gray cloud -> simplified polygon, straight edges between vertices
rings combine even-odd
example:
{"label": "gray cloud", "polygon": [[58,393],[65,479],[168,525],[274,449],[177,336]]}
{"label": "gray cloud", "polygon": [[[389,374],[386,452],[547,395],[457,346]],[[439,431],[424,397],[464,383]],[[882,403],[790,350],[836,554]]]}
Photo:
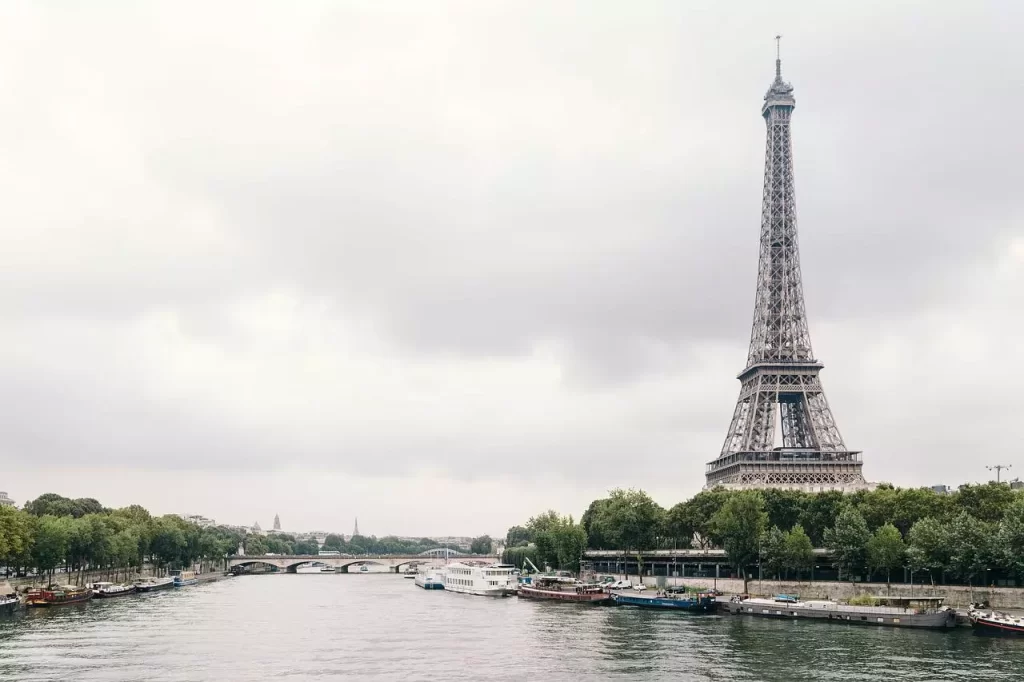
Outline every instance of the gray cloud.
{"label": "gray cloud", "polygon": [[[976,415],[975,445],[996,457],[1012,455],[994,434],[1013,426],[1009,395],[1018,367],[988,375],[957,352],[957,339],[972,338],[990,355],[1018,336],[1021,220],[1018,108],[1022,97],[1006,68],[1023,60],[1021,8],[1014,2],[915,10],[876,2],[839,9],[812,3],[696,11],[673,3],[521,5],[454,2],[447,6],[311,3],[286,10],[276,3],[245,3],[245,12],[192,6],[6,10],[0,52],[10,106],[3,107],[5,160],[0,179],[10,191],[2,211],[0,400],[6,457],[28,453],[48,462],[193,469],[309,467],[365,476],[414,474],[425,458],[453,478],[533,476],[524,456],[571,477],[604,482],[608,465],[628,458],[642,485],[676,471],[690,493],[721,444],[748,338],[757,254],[764,130],[757,111],[773,71],[771,35],[784,32],[784,74],[796,87],[795,137],[802,254],[812,334],[841,427],[852,445],[864,445],[871,477],[909,480],[924,460],[951,481],[969,475],[946,413]],[[901,454],[871,461],[871,450]]]}

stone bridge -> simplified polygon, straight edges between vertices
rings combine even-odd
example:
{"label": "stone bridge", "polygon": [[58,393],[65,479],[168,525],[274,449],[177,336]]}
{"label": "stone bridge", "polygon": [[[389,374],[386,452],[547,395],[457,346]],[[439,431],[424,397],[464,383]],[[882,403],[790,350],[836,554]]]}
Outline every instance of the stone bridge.
{"label": "stone bridge", "polygon": [[[286,555],[236,556],[228,559],[228,569],[261,566],[268,566],[291,573],[295,573],[298,566],[305,564],[333,567],[337,572],[351,572],[349,567],[361,565],[376,565],[388,567],[389,572],[396,573],[421,563],[431,563],[445,554],[432,550],[423,554],[411,555],[364,555],[356,556]],[[471,562],[493,563],[498,561],[500,557],[489,555],[467,555],[449,550],[450,558]]]}

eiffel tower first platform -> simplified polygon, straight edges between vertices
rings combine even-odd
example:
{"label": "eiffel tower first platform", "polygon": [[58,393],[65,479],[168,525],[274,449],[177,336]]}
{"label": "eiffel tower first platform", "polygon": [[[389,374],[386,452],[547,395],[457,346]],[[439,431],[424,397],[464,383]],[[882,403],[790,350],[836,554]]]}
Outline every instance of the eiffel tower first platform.
{"label": "eiffel tower first platform", "polygon": [[[706,467],[706,488],[723,485],[729,488],[790,488],[811,491],[838,490],[850,491],[869,487],[862,475],[861,453],[846,448],[829,406],[818,375],[823,365],[814,358],[806,316],[799,259],[791,134],[791,119],[795,104],[792,87],[781,78],[781,61],[777,57],[775,79],[765,96],[762,111],[767,130],[759,261],[756,298],[747,365],[738,377],[742,387],[720,456]],[[781,446],[775,447],[777,430],[781,431]]]}

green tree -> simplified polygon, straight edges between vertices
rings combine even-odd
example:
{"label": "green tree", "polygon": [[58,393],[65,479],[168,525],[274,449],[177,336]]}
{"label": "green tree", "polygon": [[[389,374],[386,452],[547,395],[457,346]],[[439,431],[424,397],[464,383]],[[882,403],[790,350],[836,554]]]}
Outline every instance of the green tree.
{"label": "green tree", "polygon": [[765,510],[768,515],[768,526],[776,526],[780,529],[790,529],[799,522],[807,503],[809,495],[800,491],[780,489],[766,489],[761,492],[764,499]]}
{"label": "green tree", "polygon": [[865,565],[867,543],[872,536],[862,515],[853,506],[847,506],[840,511],[836,519],[835,526],[825,530],[824,539],[826,546],[830,549],[841,572],[845,571],[851,578],[855,571],[860,571]]}
{"label": "green tree", "polygon": [[531,542],[532,538],[528,530],[522,526],[513,526],[507,531],[505,546],[508,548],[523,546],[527,545]]}
{"label": "green tree", "polygon": [[773,526],[761,536],[760,548],[760,559],[763,569],[770,574],[781,580],[782,570],[787,566],[786,555],[786,535],[777,526]]}
{"label": "green tree", "polygon": [[785,566],[798,572],[803,572],[813,566],[814,559],[813,544],[801,525],[797,524],[785,535]]}
{"label": "green tree", "polygon": [[171,516],[163,516],[153,520],[151,527],[151,533],[150,548],[152,560],[157,567],[164,568],[171,566],[180,566],[183,562],[183,556],[187,550],[185,534]]}
{"label": "green tree", "polygon": [[553,535],[556,555],[556,564],[559,569],[579,572],[580,560],[587,547],[587,534],[581,524],[574,523],[572,517],[568,516],[564,518],[560,524],[551,531]]}
{"label": "green tree", "polygon": [[25,512],[10,506],[0,506],[0,564],[8,568],[23,566],[28,562],[33,540],[33,524],[35,519]]}
{"label": "green tree", "polygon": [[[701,549],[706,549],[720,543],[720,539],[715,536],[712,520],[725,503],[734,493],[729,491],[722,487],[716,487],[710,490],[705,490],[700,492],[692,498],[673,507],[672,517],[667,520],[667,525],[677,538],[683,533],[689,532],[689,539]],[[680,547],[690,546],[681,544]]]}
{"label": "green tree", "polygon": [[293,550],[296,555],[318,555],[319,547],[315,539],[308,539],[306,540],[298,540],[294,546]]}
{"label": "green tree", "polygon": [[1019,578],[1024,579],[1024,496],[1018,494],[1016,498],[1008,508],[999,525],[998,534],[998,545],[1001,549],[1002,555],[1002,563],[1011,573],[1016,574]]}
{"label": "green tree", "polygon": [[611,549],[609,541],[600,532],[596,522],[603,508],[608,502],[607,498],[602,498],[591,502],[587,509],[581,517],[580,523],[588,537],[588,547],[599,550],[604,549]]}
{"label": "green tree", "polygon": [[885,570],[887,583],[891,581],[891,570],[902,567],[904,563],[906,548],[899,530],[892,523],[888,523],[878,528],[867,544],[867,553],[869,564],[872,570]]}
{"label": "green tree", "polygon": [[743,491],[732,494],[712,520],[713,532],[721,539],[722,545],[729,560],[743,576],[745,593],[747,589],[748,575],[745,568],[759,558],[759,542],[767,524],[767,515],[764,509],[763,499],[758,491]]}
{"label": "green tree", "polygon": [[489,535],[485,535],[473,539],[471,542],[470,551],[472,554],[485,555],[489,555],[493,550],[493,543],[492,539]]}
{"label": "green tree", "polygon": [[50,515],[45,515],[39,518],[35,526],[35,530],[31,552],[31,559],[40,574],[49,573],[51,583],[54,569],[66,561],[71,530],[69,517],[57,517]]}
{"label": "green tree", "polygon": [[896,490],[890,485],[885,484],[871,491],[865,491],[862,495],[861,500],[857,505],[858,510],[864,518],[869,530],[873,531],[893,521],[896,516],[898,504],[898,496]]}
{"label": "green tree", "polygon": [[823,546],[825,542],[825,533],[826,529],[834,528],[840,512],[847,503],[842,492],[836,491],[826,491],[809,496],[800,517],[799,523],[804,527],[805,531],[815,546]]}
{"label": "green tree", "polygon": [[929,517],[917,521],[912,527],[907,536],[907,558],[909,567],[912,572],[927,570],[933,587],[936,573],[940,575],[947,569],[949,563],[950,542],[948,530],[945,524],[934,518]]}
{"label": "green tree", "polygon": [[258,556],[267,554],[267,545],[264,537],[251,532],[244,538],[244,548],[247,556]]}
{"label": "green tree", "polygon": [[954,496],[954,502],[958,509],[966,512],[978,520],[988,523],[996,523],[1000,521],[1015,499],[1015,493],[1007,484],[991,482],[987,484],[975,485],[966,484],[959,487],[958,491]]}
{"label": "green tree", "polygon": [[992,559],[991,544],[993,530],[991,526],[964,511],[954,518],[949,527],[948,535],[949,541],[949,568],[954,574],[971,584],[978,575],[983,576]]}
{"label": "green tree", "polygon": [[626,490],[616,489],[611,491],[607,503],[603,504],[592,526],[615,548],[628,552],[632,550],[642,550],[654,548],[657,535],[663,524],[664,511],[645,491],[632,489]]}
{"label": "green tree", "polygon": [[329,551],[343,551],[345,547],[345,540],[340,536],[336,534],[330,534],[326,536],[323,545],[323,549]]}
{"label": "green tree", "polygon": [[514,565],[522,569],[528,568],[526,561],[527,557],[535,566],[541,562],[535,545],[519,545],[512,547],[507,547],[503,553],[502,558],[503,563]]}

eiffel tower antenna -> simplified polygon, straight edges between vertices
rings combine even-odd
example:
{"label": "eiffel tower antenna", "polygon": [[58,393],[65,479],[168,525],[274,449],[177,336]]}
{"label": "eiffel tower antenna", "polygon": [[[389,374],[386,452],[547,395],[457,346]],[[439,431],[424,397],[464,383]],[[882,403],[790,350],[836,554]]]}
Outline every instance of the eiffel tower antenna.
{"label": "eiffel tower antenna", "polygon": [[[798,247],[791,123],[795,102],[793,88],[781,78],[781,35],[776,35],[777,51],[775,79],[765,95],[761,111],[766,124],[766,145],[759,261],[754,313],[746,368],[737,376],[742,386],[720,456],[706,466],[706,486],[799,488],[813,492],[828,489],[852,490],[866,487],[859,451],[848,450],[838,430],[819,378],[823,365],[813,356],[805,308]],[[776,433],[781,430],[781,446],[776,446]]]}

